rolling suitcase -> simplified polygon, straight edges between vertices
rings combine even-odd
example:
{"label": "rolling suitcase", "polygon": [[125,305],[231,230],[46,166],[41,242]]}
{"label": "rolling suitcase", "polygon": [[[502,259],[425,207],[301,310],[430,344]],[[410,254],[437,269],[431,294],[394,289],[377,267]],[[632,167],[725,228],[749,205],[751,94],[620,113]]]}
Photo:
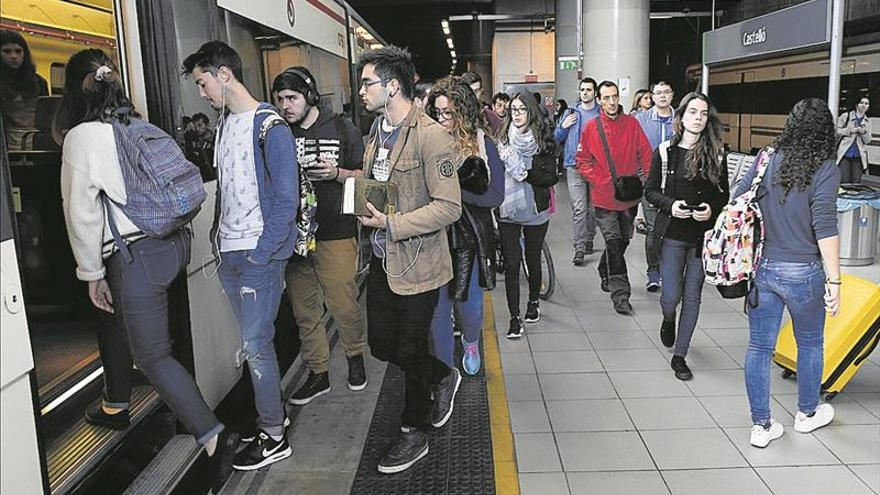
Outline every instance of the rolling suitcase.
{"label": "rolling suitcase", "polygon": [[[877,346],[880,339],[880,285],[871,282],[852,275],[842,275],[841,298],[841,308],[836,316],[826,315],[824,334],[824,366],[822,378],[822,390],[826,395],[826,400],[830,400],[846,386],[866,359]],[[796,372],[797,351],[791,320],[781,329],[773,359],[783,370],[783,376],[788,377]]]}

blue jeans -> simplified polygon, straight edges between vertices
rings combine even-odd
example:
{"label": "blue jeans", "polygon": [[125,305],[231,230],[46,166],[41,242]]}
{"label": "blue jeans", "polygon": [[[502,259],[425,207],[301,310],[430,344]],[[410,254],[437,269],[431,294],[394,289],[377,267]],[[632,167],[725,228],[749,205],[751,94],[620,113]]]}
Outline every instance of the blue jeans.
{"label": "blue jeans", "polygon": [[146,238],[135,242],[129,246],[132,258],[128,263],[118,251],[107,260],[107,279],[113,298],[116,321],[124,330],[130,344],[132,357],[162,398],[201,446],[224,429],[204,400],[194,378],[173,355],[173,343],[169,326],[171,308],[169,304],[169,288],[183,276],[191,255],[191,233],[183,229],[164,239]]}
{"label": "blue jeans", "polygon": [[660,302],[664,320],[675,321],[677,304],[682,303],[675,343],[674,354],[680,356],[686,356],[692,338],[699,314],[704,276],[700,252],[697,247],[686,242],[668,238],[664,238],[661,242],[660,251],[660,271],[663,281],[662,292]]}
{"label": "blue jeans", "polygon": [[284,415],[280,385],[280,373],[273,341],[275,334],[274,322],[277,314],[283,289],[284,271],[288,260],[271,260],[265,265],[254,264],[247,257],[249,251],[222,252],[219,273],[223,288],[229,299],[235,315],[240,325],[242,346],[236,358],[237,367],[247,360],[253,385],[258,416],[257,426],[273,436],[282,435]]}
{"label": "blue jeans", "polygon": [[763,259],[757,271],[758,307],[748,309],[750,337],[745,364],[745,377],[753,424],[765,424],[769,421],[771,413],[769,405],[770,385],[770,359],[775,348],[783,314],[783,307],[787,308],[792,319],[797,349],[798,406],[800,411],[808,415],[813,413],[818,405],[823,369],[823,344],[825,315],[823,295],[825,275],[821,262],[786,262]]}
{"label": "blue jeans", "polygon": [[483,311],[483,290],[479,285],[479,268],[474,260],[469,283],[468,298],[463,301],[453,301],[449,294],[448,285],[441,287],[439,293],[438,302],[431,321],[432,349],[432,354],[450,367],[453,367],[454,343],[452,329],[452,315],[454,309],[455,319],[461,328],[465,340],[470,343],[479,341],[482,329]]}

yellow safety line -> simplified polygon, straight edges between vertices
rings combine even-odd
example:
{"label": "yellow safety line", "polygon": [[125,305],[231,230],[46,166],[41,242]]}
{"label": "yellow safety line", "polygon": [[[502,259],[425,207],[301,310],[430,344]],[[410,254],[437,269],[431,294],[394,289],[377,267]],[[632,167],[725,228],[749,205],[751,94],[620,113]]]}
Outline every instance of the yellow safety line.
{"label": "yellow safety line", "polygon": [[496,495],[519,495],[518,471],[516,463],[512,431],[510,424],[506,394],[506,390],[496,334],[493,305],[490,293],[486,292],[484,298],[483,338],[484,354],[484,362],[488,391],[490,423],[495,473]]}

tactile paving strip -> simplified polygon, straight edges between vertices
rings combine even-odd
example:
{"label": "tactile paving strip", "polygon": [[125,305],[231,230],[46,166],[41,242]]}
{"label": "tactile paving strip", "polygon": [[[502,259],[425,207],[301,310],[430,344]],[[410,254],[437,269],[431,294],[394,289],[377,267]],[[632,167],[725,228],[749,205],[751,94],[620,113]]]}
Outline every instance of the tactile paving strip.
{"label": "tactile paving strip", "polygon": [[[447,425],[430,433],[428,455],[405,472],[386,476],[377,471],[377,464],[398,436],[403,405],[404,382],[403,374],[398,367],[388,364],[385,376],[352,489],[351,495],[495,495],[493,455],[490,429],[486,378],[483,369],[475,376],[463,375],[462,384],[456,396],[453,415]],[[460,366],[462,348],[456,338],[455,363]]]}

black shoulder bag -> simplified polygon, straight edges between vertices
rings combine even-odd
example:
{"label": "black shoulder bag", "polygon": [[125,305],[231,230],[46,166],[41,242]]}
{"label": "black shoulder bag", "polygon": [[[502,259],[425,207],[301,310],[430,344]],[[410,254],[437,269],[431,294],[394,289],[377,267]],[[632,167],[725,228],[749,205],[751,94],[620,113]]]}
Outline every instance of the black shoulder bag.
{"label": "black shoulder bag", "polygon": [[611,154],[606,136],[601,121],[596,121],[597,129],[603,145],[604,153],[607,159],[615,190],[615,197],[618,201],[627,202],[637,200],[641,198],[643,194],[643,185],[641,179],[637,176],[626,176],[618,177],[616,171],[616,167]]}

